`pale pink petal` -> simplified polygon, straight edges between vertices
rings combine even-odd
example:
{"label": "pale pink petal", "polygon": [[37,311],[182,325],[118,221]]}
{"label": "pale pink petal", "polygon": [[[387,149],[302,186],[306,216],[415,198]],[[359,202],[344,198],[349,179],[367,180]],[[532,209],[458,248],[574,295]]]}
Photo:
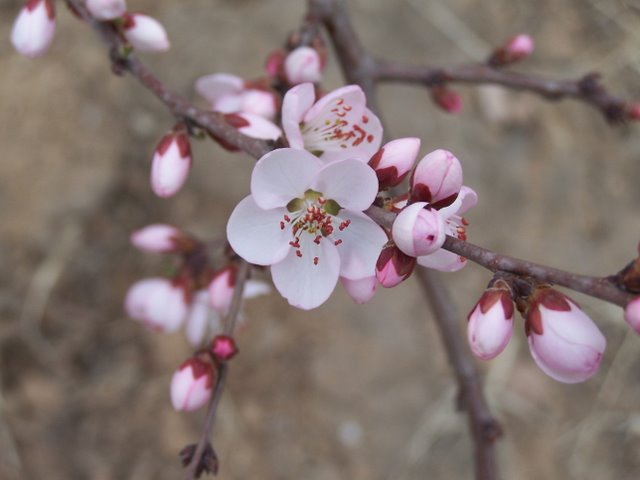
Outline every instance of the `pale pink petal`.
{"label": "pale pink petal", "polygon": [[270,265],[283,259],[290,249],[289,242],[292,238],[290,229],[282,230],[280,224],[287,209],[280,208],[265,210],[257,206],[252,196],[247,196],[236,206],[229,219],[227,226],[227,235],[229,243],[235,252],[250,263],[260,265]]}
{"label": "pale pink petal", "polygon": [[454,253],[453,253],[441,248],[435,252],[429,255],[416,257],[419,265],[444,272],[453,272],[458,271],[466,265],[467,260]]}
{"label": "pale pink petal", "polygon": [[287,55],[284,64],[284,68],[288,81],[292,84],[300,84],[306,82],[319,82],[322,77],[322,61],[317,51],[310,47],[306,46],[302,46],[297,48]]}
{"label": "pale pink petal", "polygon": [[22,8],[13,25],[11,33],[11,41],[13,45],[20,54],[30,58],[34,58],[44,54],[49,47],[53,39],[56,24],[54,4],[52,0],[41,0],[38,2],[29,2]]}
{"label": "pale pink petal", "polygon": [[155,253],[168,253],[176,250],[178,240],[183,237],[179,230],[172,226],[164,224],[152,224],[135,231],[131,235],[130,240],[133,245],[140,250]]}
{"label": "pale pink petal", "polygon": [[445,201],[451,201],[455,195],[457,195],[462,186],[463,176],[462,167],[459,161],[450,151],[439,149],[428,154],[420,160],[414,171],[411,181],[411,194],[414,201],[425,201],[431,203]]}
{"label": "pale pink petal", "polygon": [[235,271],[234,267],[227,267],[215,275],[209,284],[207,288],[209,295],[210,306],[216,311],[222,315],[227,315],[232,302],[233,293],[235,289]]}
{"label": "pale pink petal", "polygon": [[471,188],[466,186],[462,186],[456,200],[450,205],[439,210],[440,213],[445,220],[454,215],[461,216],[470,209],[477,205],[478,201],[477,193]]}
{"label": "pale pink petal", "polygon": [[300,128],[300,124],[303,120],[305,114],[311,107],[315,99],[315,93],[313,84],[309,83],[303,83],[288,90],[283,99],[282,112],[282,126],[289,144],[293,148],[304,149],[304,142]]}
{"label": "pale pink petal", "polygon": [[[302,119],[306,122],[315,121],[316,117],[329,118],[336,119],[333,109],[340,108],[340,113],[346,113],[345,118],[350,118],[351,112],[355,111],[358,115],[362,115],[366,106],[366,98],[364,93],[358,85],[348,85],[332,91],[327,94],[315,103],[306,113]],[[344,106],[350,107],[346,112]],[[307,85],[312,86],[312,84],[302,84]],[[361,119],[357,118],[358,122]]]}
{"label": "pale pink petal", "polygon": [[215,333],[221,330],[220,319],[219,314],[209,307],[209,294],[205,289],[195,293],[185,326],[185,333],[188,341],[194,347],[200,346]]}
{"label": "pale pink petal", "polygon": [[206,364],[197,358],[191,358],[180,367],[174,374],[172,378],[170,390],[172,403],[175,410],[180,411],[191,411],[203,407],[211,397],[213,384],[211,366]]}
{"label": "pale pink petal", "polygon": [[249,123],[249,125],[239,127],[238,130],[243,134],[253,138],[275,141],[282,136],[282,132],[280,128],[272,122],[261,116],[245,112],[241,112],[236,114],[237,115]]}
{"label": "pale pink petal", "polygon": [[349,159],[328,164],[320,170],[312,184],[314,190],[322,193],[325,198],[335,200],[343,208],[350,210],[364,211],[371,206],[378,192],[378,180],[374,170],[366,164],[354,159]]}
{"label": "pale pink petal", "polygon": [[342,277],[341,276],[340,280],[348,294],[353,299],[355,303],[363,304],[369,301],[375,294],[377,283],[376,275],[356,280],[352,280]]}
{"label": "pale pink petal", "polygon": [[269,284],[261,280],[257,280],[249,279],[245,283],[243,298],[247,299],[251,299],[260,296],[270,294],[272,290]]}
{"label": "pale pink petal", "polygon": [[252,174],[251,183],[251,191],[256,204],[265,209],[284,207],[293,199],[303,197],[305,191],[309,189],[315,176],[322,166],[321,162],[314,156],[306,151],[288,148],[274,150],[266,154],[257,162]]}
{"label": "pale pink petal", "polygon": [[349,220],[349,225],[341,231],[335,229],[331,238],[342,240],[337,249],[340,256],[340,276],[353,280],[375,275],[376,264],[383,247],[388,239],[382,228],[362,212],[344,211],[336,219],[340,221]]}
{"label": "pale pink petal", "polygon": [[277,115],[277,108],[276,101],[273,92],[255,89],[248,89],[241,96],[241,110],[244,112],[258,115],[264,118],[271,120]]}
{"label": "pale pink petal", "polygon": [[224,113],[237,113],[242,111],[243,99],[242,94],[232,93],[219,96],[216,100],[211,101],[211,109],[214,111]]}
{"label": "pale pink petal", "polygon": [[166,31],[161,23],[152,17],[138,13],[127,14],[124,17],[124,26],[123,33],[128,42],[139,52],[159,52],[168,50],[171,46]]}
{"label": "pale pink petal", "polygon": [[[291,248],[288,255],[280,262],[271,267],[272,276],[275,286],[280,293],[291,305],[306,310],[314,308],[325,302],[333,291],[338,280],[340,267],[340,258],[336,248],[331,242],[323,241],[316,245],[313,241],[313,236],[304,234],[300,238],[302,257],[298,257],[295,250]],[[318,258],[317,264],[313,263],[315,258]]]}
{"label": "pale pink petal", "polygon": [[89,11],[96,19],[103,20],[111,20],[122,16],[126,11],[126,4],[125,0],[86,0],[86,6]]}
{"label": "pale pink petal", "polygon": [[198,78],[195,84],[195,88],[198,93],[211,102],[216,102],[221,96],[232,94],[238,94],[243,90],[244,84],[244,80],[237,76],[226,73],[217,73]]}

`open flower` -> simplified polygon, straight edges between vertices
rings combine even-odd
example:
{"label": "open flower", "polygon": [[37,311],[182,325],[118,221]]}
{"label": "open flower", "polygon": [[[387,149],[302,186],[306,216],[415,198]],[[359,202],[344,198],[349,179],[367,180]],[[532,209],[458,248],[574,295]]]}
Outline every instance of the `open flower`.
{"label": "open flower", "polygon": [[382,138],[382,127],[379,120],[366,106],[366,98],[361,88],[356,85],[349,85],[330,92],[315,103],[315,93],[313,83],[303,83],[289,90],[284,96],[282,111],[282,125],[289,144],[292,148],[308,150],[326,162],[354,158],[367,162],[379,149]]}
{"label": "open flower", "polygon": [[269,152],[258,161],[252,173],[251,193],[236,206],[227,224],[227,235],[231,247],[248,262],[259,265],[270,265],[274,283],[279,292],[293,305],[305,309],[315,308],[327,300],[340,277],[355,280],[373,276],[377,259],[387,238],[382,229],[362,212],[371,205],[378,191],[376,172],[363,162],[355,159],[342,160],[326,165],[315,156],[303,150],[284,148]]}

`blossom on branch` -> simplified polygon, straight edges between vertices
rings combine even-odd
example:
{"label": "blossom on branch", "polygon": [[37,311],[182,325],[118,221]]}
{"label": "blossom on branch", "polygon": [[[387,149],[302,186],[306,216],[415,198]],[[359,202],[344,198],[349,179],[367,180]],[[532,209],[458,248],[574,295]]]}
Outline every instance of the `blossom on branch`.
{"label": "blossom on branch", "polygon": [[44,54],[52,42],[56,26],[55,11],[53,0],[28,0],[20,12],[13,25],[11,33],[11,41],[13,45],[20,54],[30,58],[34,58]]}
{"label": "blossom on branch", "polygon": [[141,322],[152,329],[169,333],[178,330],[181,326],[188,312],[188,304],[184,288],[168,279],[157,277],[144,279],[137,282],[130,287],[125,298],[125,310],[130,317]]}
{"label": "blossom on branch", "polygon": [[126,13],[126,0],[86,0],[86,7],[94,18],[104,21],[111,20],[121,17]]}
{"label": "blossom on branch", "polygon": [[372,204],[378,191],[378,182],[374,171],[361,160],[348,159],[326,164],[306,151],[289,148],[271,151],[257,162],[252,174],[251,193],[236,206],[227,224],[227,237],[233,250],[248,262],[259,265],[270,265],[273,281],[279,292],[294,306],[305,309],[315,308],[327,300],[341,276],[352,281],[374,276],[376,260],[387,238],[382,229],[363,212]]}
{"label": "blossom on branch", "polygon": [[170,48],[170,44],[167,33],[162,24],[150,16],[139,13],[126,13],[123,18],[123,32],[126,39],[136,51],[149,53],[166,51]]}
{"label": "blossom on branch", "polygon": [[306,46],[300,46],[289,53],[284,60],[284,70],[288,81],[291,85],[295,85],[307,82],[317,83],[322,79],[323,62],[318,52],[313,48]]}
{"label": "blossom on branch", "polygon": [[154,193],[160,197],[165,198],[169,197],[177,193],[184,184],[186,180],[192,165],[191,149],[189,139],[189,135],[184,124],[180,123],[171,131],[164,136],[156,147],[152,161],[150,177],[151,185]]}
{"label": "blossom on branch", "polygon": [[468,317],[467,334],[469,345],[474,355],[479,358],[485,360],[493,359],[505,349],[512,335],[513,330],[514,306],[511,290],[506,282],[499,280],[484,292]]}
{"label": "blossom on branch", "polygon": [[214,383],[214,372],[212,364],[196,356],[186,360],[178,369],[172,377],[170,391],[172,403],[175,410],[180,411],[191,411],[199,409],[207,403],[211,397]]}
{"label": "blossom on branch", "polygon": [[380,147],[383,129],[378,117],[367,108],[365,94],[358,85],[349,85],[330,92],[316,102],[316,96],[313,84],[304,83],[290,89],[284,96],[282,110],[282,126],[291,148],[308,150],[325,162],[356,158],[366,163]]}

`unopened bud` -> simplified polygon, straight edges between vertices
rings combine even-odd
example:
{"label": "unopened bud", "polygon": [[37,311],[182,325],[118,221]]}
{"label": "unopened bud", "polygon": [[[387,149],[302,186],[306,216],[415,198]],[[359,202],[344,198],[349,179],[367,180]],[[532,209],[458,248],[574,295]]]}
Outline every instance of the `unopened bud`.
{"label": "unopened bud", "polygon": [[628,303],[626,307],[625,306],[624,317],[625,321],[640,335],[640,297],[636,297]]}
{"label": "unopened bud", "polygon": [[428,154],[420,160],[411,177],[410,197],[412,202],[427,202],[435,208],[441,208],[450,205],[457,197],[462,187],[463,177],[462,167],[459,161],[450,151],[439,149]]}
{"label": "unopened bud", "polygon": [[187,314],[187,304],[184,290],[167,279],[158,277],[140,280],[130,287],[125,298],[125,310],[130,317],[141,322],[152,329],[164,332],[172,332],[180,328]]}
{"label": "unopened bud", "polygon": [[431,87],[431,96],[433,101],[444,111],[452,114],[459,113],[462,109],[463,104],[461,96],[454,91],[449,89],[446,86],[439,85]]}
{"label": "unopened bud", "polygon": [[549,287],[540,287],[529,298],[525,324],[531,355],[541,370],[555,380],[565,383],[578,383],[588,379],[597,373],[606,345],[606,340],[598,328],[577,304],[561,293]]}
{"label": "unopened bud", "polygon": [[635,102],[628,104],[626,107],[626,115],[628,119],[636,121],[640,120],[640,103],[636,102]]}
{"label": "unopened bud", "polygon": [[440,214],[434,209],[426,208],[427,202],[417,202],[406,207],[400,212],[394,221],[392,229],[392,236],[394,241],[400,250],[407,255],[417,257],[433,253],[441,247],[446,237],[445,224]]}
{"label": "unopened bud", "polygon": [[274,51],[269,54],[265,63],[265,69],[267,74],[271,77],[279,77],[283,71],[286,54],[283,49],[279,49]]}
{"label": "unopened bud", "polygon": [[177,251],[179,240],[183,235],[178,229],[172,226],[164,224],[152,224],[133,232],[130,238],[132,244],[140,250],[152,253],[169,253]]}
{"label": "unopened bud", "polygon": [[218,361],[225,362],[229,360],[235,356],[238,352],[236,344],[233,338],[229,336],[225,335],[218,335],[212,340],[210,350],[212,354]]}
{"label": "unopened bud", "polygon": [[396,246],[391,244],[384,247],[376,263],[376,277],[378,281],[383,287],[388,288],[394,287],[409,277],[413,271],[416,264],[416,258],[411,256],[406,255]]}
{"label": "unopened bud", "polygon": [[108,20],[112,20],[120,17],[124,15],[126,11],[126,0],[86,0],[86,7],[94,18],[105,21]]}
{"label": "unopened bud", "polygon": [[172,196],[179,191],[185,182],[192,165],[191,151],[188,133],[183,125],[179,124],[170,132],[165,135],[156,147],[152,161],[151,176],[151,185],[154,193],[160,197],[165,198]]}
{"label": "unopened bud", "polygon": [[169,50],[170,44],[167,33],[162,24],[152,17],[138,13],[127,13],[124,15],[123,32],[126,39],[138,52],[159,52]]}
{"label": "unopened bud", "polygon": [[171,399],[174,409],[178,411],[191,411],[199,409],[207,403],[211,397],[214,381],[214,372],[211,364],[197,357],[191,357],[184,362],[174,374],[172,378],[170,387]]}
{"label": "unopened bud", "polygon": [[475,356],[484,360],[492,359],[504,350],[512,335],[513,327],[514,305],[510,288],[504,281],[497,281],[494,285],[485,291],[468,317],[467,335],[470,347]]}
{"label": "unopened bud", "polygon": [[284,68],[287,79],[291,85],[295,85],[307,82],[315,83],[320,81],[322,77],[322,62],[319,54],[315,49],[307,46],[302,46],[295,49],[287,55],[284,64]]}
{"label": "unopened bud", "polygon": [[491,56],[488,61],[489,64],[495,67],[505,66],[521,60],[531,55],[534,49],[534,40],[528,34],[519,34],[506,41],[504,45],[496,50]]}
{"label": "unopened bud", "polygon": [[53,0],[28,0],[21,10],[14,23],[11,34],[11,41],[13,45],[19,53],[27,57],[34,58],[44,54],[52,42],[55,30],[56,21],[55,18],[55,10]]}
{"label": "unopened bud", "polygon": [[210,306],[215,310],[222,315],[226,315],[230,308],[235,287],[235,282],[236,266],[228,266],[215,274],[208,287]]}
{"label": "unopened bud", "polygon": [[381,190],[387,188],[398,185],[406,176],[413,166],[420,147],[420,139],[411,137],[398,139],[391,141],[386,144],[370,159],[369,164],[376,172]]}

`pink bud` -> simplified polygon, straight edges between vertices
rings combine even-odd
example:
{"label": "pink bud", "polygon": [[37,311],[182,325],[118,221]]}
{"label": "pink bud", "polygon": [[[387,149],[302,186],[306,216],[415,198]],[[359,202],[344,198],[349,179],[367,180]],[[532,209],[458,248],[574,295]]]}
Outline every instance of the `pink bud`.
{"label": "pink bud", "polygon": [[381,285],[386,288],[391,288],[396,286],[410,276],[416,264],[416,258],[414,257],[405,255],[399,248],[392,244],[384,247],[377,261],[376,268],[376,278]]}
{"label": "pink bud", "polygon": [[11,36],[11,42],[19,53],[30,58],[35,58],[45,53],[52,41],[55,30],[55,10],[53,0],[28,0],[20,12],[13,25]]}
{"label": "pink bud", "polygon": [[170,45],[167,33],[162,24],[152,17],[138,13],[125,13],[123,25],[125,39],[138,51],[143,52],[157,52],[169,50]]}
{"label": "pink bud", "polygon": [[377,282],[376,276],[371,276],[356,280],[351,280],[340,276],[340,280],[348,294],[357,304],[362,304],[366,303],[373,298],[376,290]]}
{"label": "pink bud", "polygon": [[626,107],[627,118],[635,121],[640,120],[640,103],[638,102],[629,103]]}
{"label": "pink bud", "polygon": [[538,366],[548,375],[558,381],[565,383],[578,383],[588,379],[597,373],[606,345],[606,340],[596,325],[574,302],[560,292],[544,286],[532,294],[529,301],[529,309],[526,316],[526,328],[531,355]]}
{"label": "pink bud", "polygon": [[456,198],[462,186],[463,178],[462,167],[459,161],[450,151],[439,149],[428,154],[420,160],[413,173],[411,180],[411,202],[429,202],[433,208],[441,208],[450,205]]}
{"label": "pink bud", "polygon": [[123,16],[126,11],[126,4],[125,0],[86,0],[86,6],[92,16],[99,20],[112,20]]}
{"label": "pink bud", "polygon": [[322,62],[320,56],[316,50],[307,46],[302,46],[295,49],[287,55],[284,64],[285,73],[290,84],[295,85],[307,82],[315,83],[320,81],[322,77]]}
{"label": "pink bud", "polygon": [[265,65],[265,69],[267,73],[270,77],[279,77],[283,69],[285,57],[285,53],[281,48],[270,53],[266,61]]}
{"label": "pink bud", "polygon": [[226,315],[228,312],[232,302],[232,299],[235,286],[235,276],[236,270],[235,266],[229,266],[216,273],[216,274],[208,286],[209,297],[209,301],[212,308],[222,315]]}
{"label": "pink bud", "polygon": [[398,185],[406,176],[413,166],[420,147],[420,139],[411,137],[398,139],[391,141],[386,144],[370,159],[369,164],[376,172],[379,183],[379,188],[382,189]]}
{"label": "pink bud", "polygon": [[152,224],[133,232],[130,238],[132,244],[140,250],[152,253],[165,253],[176,252],[178,241],[182,236],[181,232],[173,226],[162,224]]}
{"label": "pink bud", "polygon": [[155,150],[152,162],[151,175],[151,185],[154,193],[160,197],[165,198],[169,197],[178,192],[185,182],[192,165],[191,151],[188,134],[182,126],[177,126],[175,129],[165,135],[158,144]]}
{"label": "pink bud", "polygon": [[503,351],[512,336],[513,326],[514,306],[510,289],[503,281],[498,281],[490,288],[485,291],[476,305],[469,315],[467,332],[469,345],[473,353],[480,359],[488,360],[493,358]]}
{"label": "pink bud", "polygon": [[446,235],[444,221],[438,211],[431,209],[426,209],[427,202],[417,202],[406,207],[400,212],[394,221],[392,228],[392,236],[394,241],[400,250],[407,255],[415,257],[426,255],[434,252],[440,248],[444,242]]}
{"label": "pink bud", "polygon": [[487,62],[494,67],[501,67],[521,60],[531,55],[534,49],[534,41],[529,35],[523,34],[519,34],[507,40],[503,46],[495,50]]}
{"label": "pink bud", "polygon": [[210,350],[214,357],[219,361],[225,362],[229,360],[235,356],[238,352],[236,344],[233,338],[229,336],[225,335],[217,335],[212,341]]}
{"label": "pink bud", "polygon": [[184,290],[165,278],[148,278],[137,282],[129,288],[125,300],[125,310],[129,316],[155,330],[166,332],[176,331],[181,325],[187,314],[187,304]]}
{"label": "pink bud", "polygon": [[213,379],[214,375],[212,365],[196,357],[192,357],[185,361],[174,374],[172,378],[170,390],[172,403],[175,410],[180,411],[191,411],[199,409],[207,403],[211,397],[213,386]]}
{"label": "pink bud", "polygon": [[431,96],[433,101],[444,111],[452,114],[459,113],[462,109],[463,104],[461,96],[457,93],[441,85],[431,87]]}
{"label": "pink bud", "polygon": [[640,297],[636,297],[628,303],[625,309],[624,314],[625,321],[638,333],[640,334]]}

